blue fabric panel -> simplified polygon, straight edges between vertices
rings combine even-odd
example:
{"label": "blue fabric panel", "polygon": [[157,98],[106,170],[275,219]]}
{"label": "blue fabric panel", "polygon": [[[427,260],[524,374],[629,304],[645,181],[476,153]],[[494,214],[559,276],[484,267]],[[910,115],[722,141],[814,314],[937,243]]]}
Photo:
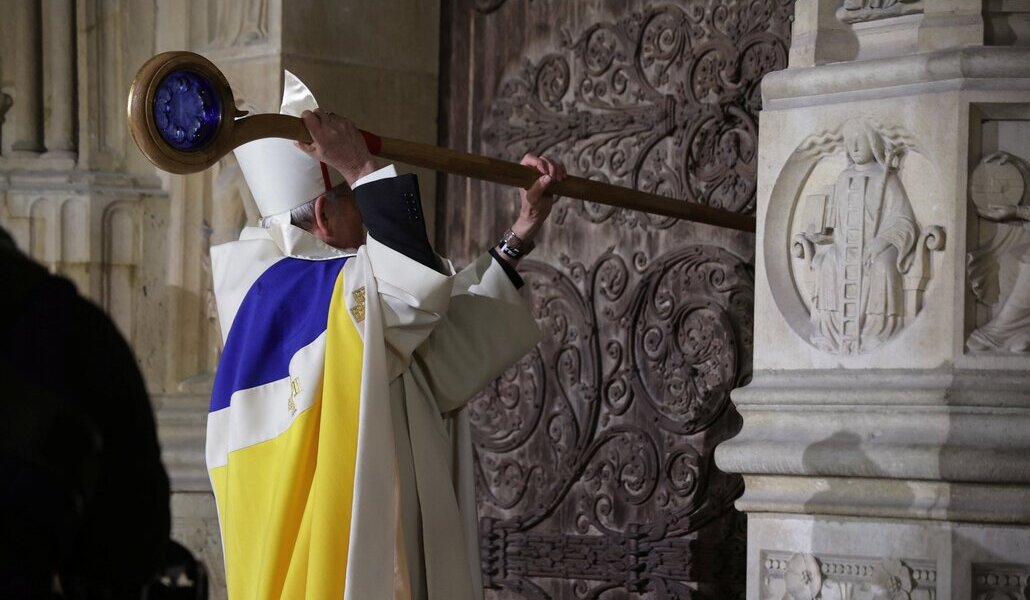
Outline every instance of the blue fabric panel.
{"label": "blue fabric panel", "polygon": [[228,407],[233,393],[272,382],[288,376],[289,363],[295,353],[312,342],[326,330],[329,307],[336,281],[346,258],[312,261],[288,257],[281,260],[266,270],[255,282],[247,293],[232,324],[215,377],[210,407],[211,413]]}

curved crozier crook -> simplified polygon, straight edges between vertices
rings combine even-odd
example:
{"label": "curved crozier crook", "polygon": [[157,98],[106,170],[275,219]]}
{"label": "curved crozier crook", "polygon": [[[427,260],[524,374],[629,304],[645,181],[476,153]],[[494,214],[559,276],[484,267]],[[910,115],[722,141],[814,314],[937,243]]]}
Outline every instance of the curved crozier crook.
{"label": "curved crozier crook", "polygon": [[211,166],[234,148],[259,138],[278,137],[311,142],[310,135],[299,118],[281,114],[260,114],[236,119],[244,114],[237,111],[232,91],[225,77],[215,65],[201,55],[185,51],[172,51],[154,56],[141,67],[131,85],[128,101],[128,125],[133,138],[143,154],[158,168],[176,174],[187,174],[201,171]]}

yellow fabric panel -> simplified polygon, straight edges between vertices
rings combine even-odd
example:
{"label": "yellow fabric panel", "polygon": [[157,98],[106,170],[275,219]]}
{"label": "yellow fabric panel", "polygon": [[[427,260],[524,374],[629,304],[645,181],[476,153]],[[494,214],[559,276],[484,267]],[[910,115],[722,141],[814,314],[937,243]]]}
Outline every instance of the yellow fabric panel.
{"label": "yellow fabric panel", "polygon": [[300,527],[307,502],[308,491],[315,471],[321,402],[297,416],[290,428],[274,439],[230,453],[228,457],[226,491],[221,518],[229,595],[233,599],[279,598],[291,566],[296,543],[301,535]]}
{"label": "yellow fabric panel", "polygon": [[315,525],[309,529],[310,554],[307,566],[308,574],[305,594],[295,597],[318,598],[343,598],[350,537],[357,453],[363,346],[346,305],[344,274],[342,269],[330,305],[327,331],[322,413],[323,432],[318,441],[318,456],[327,458],[319,464],[312,487],[310,511]]}
{"label": "yellow fabric panel", "polygon": [[228,453],[227,465],[210,470],[218,505],[225,553],[229,597],[234,600],[285,598],[342,598],[345,584],[356,459],[362,358],[362,344],[345,305],[343,273],[341,269],[330,304],[321,398],[297,417],[286,431],[271,440]]}
{"label": "yellow fabric panel", "polygon": [[224,503],[228,470],[226,465],[213,469],[209,469],[209,473],[216,502],[217,513],[220,515],[224,514]]}

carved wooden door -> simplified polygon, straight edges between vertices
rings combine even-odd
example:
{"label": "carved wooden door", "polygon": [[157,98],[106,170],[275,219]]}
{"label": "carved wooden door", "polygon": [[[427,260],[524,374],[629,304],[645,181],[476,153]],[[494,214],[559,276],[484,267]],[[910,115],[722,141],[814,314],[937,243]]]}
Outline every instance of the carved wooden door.
{"label": "carved wooden door", "polygon": [[[559,204],[532,257],[521,266],[545,340],[471,404],[485,586],[490,598],[743,598],[745,577],[745,518],[731,506],[743,489],[741,477],[720,472],[713,463],[714,446],[736,433],[740,423],[728,393],[750,379],[754,236],[566,199]],[[682,0],[665,3],[616,0],[451,0],[446,3],[442,106],[445,145],[515,160],[528,151],[559,157],[573,173],[742,212],[754,211],[760,79],[765,73],[785,67],[793,0]],[[512,189],[451,177],[444,180],[438,211],[438,246],[461,263],[490,246],[514,219],[518,198]]]}

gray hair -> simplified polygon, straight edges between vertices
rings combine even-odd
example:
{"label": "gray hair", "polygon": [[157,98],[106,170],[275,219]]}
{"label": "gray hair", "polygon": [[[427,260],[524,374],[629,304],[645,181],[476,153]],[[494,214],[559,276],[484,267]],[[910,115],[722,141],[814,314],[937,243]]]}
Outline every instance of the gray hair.
{"label": "gray hair", "polygon": [[[290,210],[289,215],[290,224],[310,232],[314,229],[316,222],[315,205],[318,198],[324,196],[329,200],[335,200],[351,191],[345,182],[308,201]],[[274,215],[270,217],[265,217],[260,220],[260,226],[267,228],[271,226],[273,222],[273,218],[279,215]]]}
{"label": "gray hair", "polygon": [[[316,198],[305,203],[290,210],[290,223],[299,228],[309,231],[313,229],[316,223],[315,206]],[[326,196],[332,196],[332,193],[327,193]]]}

